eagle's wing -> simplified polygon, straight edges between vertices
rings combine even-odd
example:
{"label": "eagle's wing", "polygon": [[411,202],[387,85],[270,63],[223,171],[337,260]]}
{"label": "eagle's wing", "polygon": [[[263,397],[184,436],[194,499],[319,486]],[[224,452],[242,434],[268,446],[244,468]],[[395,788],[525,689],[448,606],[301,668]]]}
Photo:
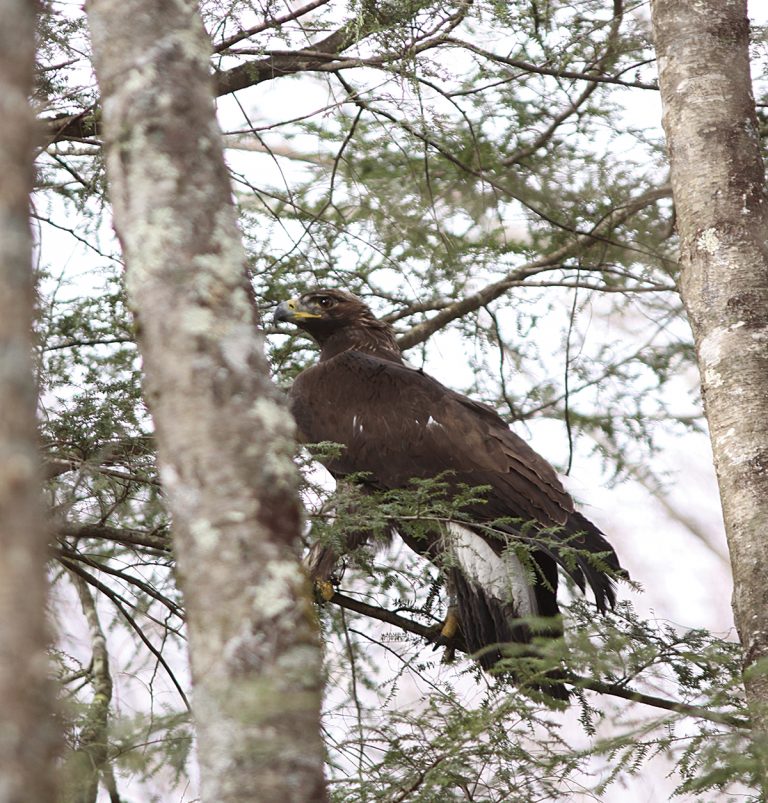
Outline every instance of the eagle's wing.
{"label": "eagle's wing", "polygon": [[340,474],[368,471],[383,488],[400,487],[414,477],[432,477],[452,470],[458,481],[492,485],[502,511],[493,517],[514,515],[549,526],[563,525],[574,507],[552,467],[520,438],[491,409],[449,389],[423,372],[357,352],[347,352],[302,372],[291,390],[292,409],[304,439],[309,442],[332,441],[346,445],[343,455],[333,462],[333,469]]}
{"label": "eagle's wing", "polygon": [[[291,391],[291,407],[305,442],[330,441],[346,445],[341,455],[326,463],[337,477],[367,471],[373,484],[386,489],[404,487],[414,478],[431,478],[450,471],[452,480],[472,487],[491,486],[485,503],[468,508],[469,517],[480,523],[506,518],[519,520],[521,527],[508,526],[510,534],[555,528],[534,541],[537,548],[561,564],[583,589],[586,575],[600,609],[614,600],[612,579],[577,551],[601,553],[607,566],[619,568],[614,552],[597,528],[574,510],[572,499],[564,489],[552,467],[507,426],[493,410],[451,390],[423,372],[356,351],[348,351],[307,369],[297,379]],[[502,545],[485,536],[498,553]],[[556,548],[558,541],[571,548]]]}

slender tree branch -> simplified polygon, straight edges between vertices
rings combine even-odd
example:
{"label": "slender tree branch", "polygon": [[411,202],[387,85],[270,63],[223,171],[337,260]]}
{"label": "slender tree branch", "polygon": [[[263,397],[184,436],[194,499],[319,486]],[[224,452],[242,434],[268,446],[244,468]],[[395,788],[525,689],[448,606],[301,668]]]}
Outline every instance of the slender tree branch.
{"label": "slender tree branch", "polygon": [[530,262],[516,269],[500,280],[451,304],[427,320],[415,326],[397,339],[401,349],[406,350],[425,341],[435,333],[453,321],[490,303],[504,294],[507,290],[531,277],[551,269],[573,255],[582,251],[601,241],[602,236],[631,217],[643,208],[671,195],[671,188],[667,185],[651,189],[608,214],[588,233],[578,235],[574,240],[546,256]]}
{"label": "slender tree branch", "polygon": [[574,686],[658,708],[722,724],[741,729],[750,729],[751,725],[749,720],[736,716],[722,713],[698,706],[682,703],[655,695],[646,694],[626,687],[613,684],[604,683],[600,681],[576,675],[570,675],[567,680]]}
{"label": "slender tree branch", "polygon": [[225,71],[215,70],[213,74],[216,95],[221,96],[235,92],[263,81],[312,69],[325,64],[328,60],[369,35],[374,29],[370,23],[361,25],[356,20],[345,24],[323,39],[305,48],[291,52],[279,53],[260,60],[247,62]]}
{"label": "slender tree branch", "polygon": [[263,22],[241,31],[229,37],[214,45],[213,49],[214,53],[221,53],[241,41],[264,31],[298,19],[308,13],[324,5],[327,5],[330,0],[314,0],[301,7],[281,16],[267,19]]}
{"label": "slender tree branch", "polygon": [[78,561],[100,572],[116,577],[128,584],[134,586],[151,598],[162,604],[173,614],[183,620],[184,612],[178,605],[164,595],[159,593],[153,586],[137,577],[110,566],[104,561],[99,562],[83,554],[70,549],[65,544],[59,544],[60,556],[71,560]]}
{"label": "slender tree branch", "polygon": [[121,597],[111,589],[81,567],[76,561],[60,556],[59,561],[71,572],[79,576],[91,586],[97,589],[110,600],[128,623],[131,628],[166,672],[172,683],[175,687],[187,710],[191,710],[188,699],[173,671],[161,653],[151,642],[123,603]]}
{"label": "slender tree branch", "polygon": [[165,535],[159,535],[155,533],[121,528],[116,528],[99,524],[84,524],[80,525],[62,524],[57,529],[60,535],[69,538],[99,539],[142,548],[150,548],[164,554],[170,554],[172,549],[170,538]]}
{"label": "slender tree branch", "polygon": [[452,37],[447,37],[445,43],[468,50],[489,60],[512,67],[526,72],[574,80],[585,80],[591,82],[621,85],[627,87],[658,91],[658,85],[654,83],[648,83],[637,81],[624,81],[617,77],[595,74],[588,72],[565,70],[552,67],[540,66],[520,60],[512,59],[499,55],[466,41]]}
{"label": "slender tree branch", "polygon": [[135,338],[125,336],[123,337],[109,337],[89,339],[75,339],[48,346],[43,349],[44,352],[48,352],[66,349],[92,346],[105,345],[124,344],[128,343],[135,344]]}
{"label": "slender tree branch", "polygon": [[[569,673],[565,681],[577,687],[662,709],[746,730],[751,726],[748,720],[732,715],[718,712],[699,706],[682,703],[658,696],[637,691],[622,685],[610,684]],[[405,631],[422,637],[429,641],[434,641],[434,628],[420,624],[385,609],[370,605],[336,591],[328,601],[338,606],[395,626]],[[463,645],[457,643],[456,648],[463,652],[468,652]]]}
{"label": "slender tree branch", "polygon": [[341,607],[395,626],[406,632],[419,636],[430,641],[434,641],[434,627],[421,624],[386,609],[373,606],[343,594],[335,592],[329,601]]}

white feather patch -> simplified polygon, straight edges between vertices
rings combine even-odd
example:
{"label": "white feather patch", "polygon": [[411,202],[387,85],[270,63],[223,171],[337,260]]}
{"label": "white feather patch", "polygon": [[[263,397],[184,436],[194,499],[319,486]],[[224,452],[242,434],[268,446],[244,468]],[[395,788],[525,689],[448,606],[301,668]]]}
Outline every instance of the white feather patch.
{"label": "white feather patch", "polygon": [[501,555],[497,555],[486,541],[471,530],[455,522],[449,522],[447,526],[449,547],[459,567],[467,578],[482,588],[488,596],[507,604],[511,603],[519,616],[531,616],[539,614],[534,591],[529,583],[523,564],[511,551],[507,550]]}

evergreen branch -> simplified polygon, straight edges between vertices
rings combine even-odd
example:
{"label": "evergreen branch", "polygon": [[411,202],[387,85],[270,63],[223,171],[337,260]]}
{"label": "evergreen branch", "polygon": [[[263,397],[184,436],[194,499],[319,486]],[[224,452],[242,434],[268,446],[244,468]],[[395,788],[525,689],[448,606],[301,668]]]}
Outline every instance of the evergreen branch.
{"label": "evergreen branch", "polygon": [[[338,62],[340,55],[351,46],[362,41],[372,34],[404,21],[401,15],[369,14],[346,23],[319,41],[299,50],[289,51],[275,51],[264,58],[243,63],[226,70],[214,70],[215,94],[221,97],[272,79],[305,71],[332,71],[363,66],[377,66],[442,45],[464,48],[491,61],[520,69],[526,72],[577,80],[656,90],[656,85],[621,80],[618,76],[603,76],[595,73],[563,70],[506,58],[449,35],[465,16],[470,4],[463,3],[458,12],[447,19],[449,30],[424,41],[416,40],[400,51],[366,59],[350,59]],[[100,135],[100,115],[97,103],[76,114],[63,114],[41,120],[47,143],[68,140],[91,142]],[[313,0],[302,8],[244,30],[215,45],[212,52],[221,53],[240,41],[268,29],[296,19],[325,4],[329,0]],[[409,12],[414,14],[418,7]]]}
{"label": "evergreen branch", "polygon": [[290,75],[319,67],[351,46],[365,38],[376,30],[372,22],[360,24],[356,19],[345,24],[323,39],[299,50],[278,53],[256,61],[249,61],[225,71],[215,70],[213,74],[216,95],[220,97],[277,77]]}
{"label": "evergreen branch", "polygon": [[[404,631],[421,637],[429,641],[434,641],[434,630],[432,626],[423,625],[386,609],[371,605],[355,599],[339,592],[335,592],[328,600],[338,606],[397,627]],[[466,652],[463,648],[461,651]]]}
{"label": "evergreen branch", "polygon": [[505,167],[509,167],[530,156],[549,142],[557,130],[567,119],[576,114],[597,89],[599,83],[591,82],[576,99],[572,101],[560,112],[555,115],[547,128],[535,137],[533,141],[516,149],[513,153],[503,159],[500,164]]}
{"label": "evergreen branch", "polygon": [[[485,305],[509,289],[508,281],[519,281],[544,269],[550,269],[559,262],[597,243],[619,246],[633,252],[634,247],[612,241],[608,236],[611,231],[638,211],[663,197],[671,197],[671,186],[667,185],[649,190],[640,197],[610,211],[589,230],[579,230],[554,219],[540,207],[533,204],[512,188],[502,183],[484,168],[475,168],[458,158],[451,148],[417,128],[409,122],[384,109],[374,106],[346,81],[339,71],[335,76],[356,106],[389,121],[408,134],[431,148],[448,162],[467,174],[483,182],[504,196],[518,202],[526,209],[555,228],[574,236],[574,240],[551,254],[518,269],[501,281],[489,286],[475,295],[467,307],[464,302],[458,302],[456,317],[460,317]],[[409,348],[427,337],[405,346],[401,344],[401,348]],[[448,320],[452,320],[447,310],[441,315],[448,315]],[[404,336],[401,341],[408,342],[408,336]],[[487,291],[491,292],[490,297],[485,297]],[[426,328],[429,322],[419,325]],[[442,319],[440,314],[435,319]]]}
{"label": "evergreen branch", "polygon": [[[362,41],[372,34],[408,20],[421,8],[418,2],[415,7],[408,10],[408,16],[395,13],[388,15],[381,13],[363,15],[347,22],[321,40],[295,51],[277,52],[264,58],[243,63],[226,70],[213,69],[214,90],[217,97],[221,97],[268,80],[301,72],[315,70],[336,58],[353,45]],[[52,118],[43,118],[41,122],[47,143],[68,139],[90,141],[100,135],[100,110],[95,106],[73,115],[58,115]],[[221,52],[233,43],[259,32],[257,26],[233,36],[215,48],[216,52]],[[306,7],[295,12],[296,17],[312,9]],[[275,27],[277,21],[273,20],[264,27]]]}
{"label": "evergreen branch", "polygon": [[364,109],[375,116],[383,117],[425,145],[431,148],[447,161],[462,171],[485,183],[503,195],[514,200],[546,222],[559,229],[573,233],[578,233],[558,222],[545,213],[543,209],[532,204],[511,188],[503,184],[482,168],[475,168],[458,158],[451,147],[445,145],[425,132],[419,130],[405,119],[400,119],[394,114],[384,109],[374,106],[362,97],[362,93],[358,91],[347,82],[339,71],[335,71],[336,78],[342,85],[352,101],[360,108]]}
{"label": "evergreen branch", "polygon": [[[402,75],[403,60],[408,59],[448,42],[450,32],[460,25],[469,10],[470,3],[464,3],[455,14],[439,21],[432,29],[404,44],[399,50],[391,51],[367,58],[355,58],[341,59],[337,57],[330,58],[326,64],[318,65],[314,70],[320,72],[335,72],[339,70],[356,69],[363,67],[379,68],[394,62],[399,62],[396,71],[398,75]],[[286,51],[273,51],[271,55],[285,55]],[[310,55],[323,55],[319,53]]]}
{"label": "evergreen branch", "polygon": [[[567,672],[563,680],[573,686],[657,708],[741,729],[750,729],[749,721],[740,717],[711,710],[700,706],[683,703],[658,696],[644,693],[622,685],[606,683]],[[365,603],[335,591],[328,601],[341,607],[394,626],[432,642],[434,641],[434,628],[420,624],[385,609]],[[466,647],[456,643],[455,648],[462,652],[467,653]]]}
{"label": "evergreen branch", "polygon": [[160,481],[154,478],[118,470],[86,461],[57,458],[53,458],[46,461],[45,466],[45,474],[47,479],[52,479],[72,471],[80,471],[84,466],[103,475],[130,482],[160,487]]}
{"label": "evergreen branch", "polygon": [[698,718],[740,729],[751,729],[751,722],[744,718],[711,710],[700,706],[682,703],[655,695],[646,694],[618,684],[611,684],[570,673],[564,680],[577,687],[616,697],[681,714]]}

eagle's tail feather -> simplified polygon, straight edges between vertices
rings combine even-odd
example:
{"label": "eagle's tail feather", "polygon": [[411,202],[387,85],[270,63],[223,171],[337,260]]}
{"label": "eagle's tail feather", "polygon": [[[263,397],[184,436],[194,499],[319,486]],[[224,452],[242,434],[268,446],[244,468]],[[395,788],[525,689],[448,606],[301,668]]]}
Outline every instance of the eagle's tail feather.
{"label": "eagle's tail feather", "polygon": [[[594,594],[598,610],[603,613],[609,608],[613,608],[616,600],[615,577],[628,577],[627,573],[621,567],[615,552],[602,533],[595,525],[579,512],[574,512],[570,515],[566,528],[566,535],[570,536],[569,545],[579,551],[578,564]],[[597,556],[605,568],[598,565]]]}
{"label": "eagle's tail feather", "polygon": [[[533,636],[529,625],[519,617],[512,604],[489,596],[482,587],[465,577],[459,567],[450,570],[450,581],[455,599],[462,636],[467,649],[476,659],[483,669],[492,673],[511,676],[513,680],[519,682],[521,678],[516,677],[514,670],[498,662],[515,655],[526,658],[535,657],[535,651],[513,650],[512,645],[529,645]],[[547,673],[548,682],[532,685],[555,699],[566,700],[570,697],[567,688],[558,682],[557,669]],[[563,635],[558,620],[554,620],[550,631],[540,634],[555,637]]]}

